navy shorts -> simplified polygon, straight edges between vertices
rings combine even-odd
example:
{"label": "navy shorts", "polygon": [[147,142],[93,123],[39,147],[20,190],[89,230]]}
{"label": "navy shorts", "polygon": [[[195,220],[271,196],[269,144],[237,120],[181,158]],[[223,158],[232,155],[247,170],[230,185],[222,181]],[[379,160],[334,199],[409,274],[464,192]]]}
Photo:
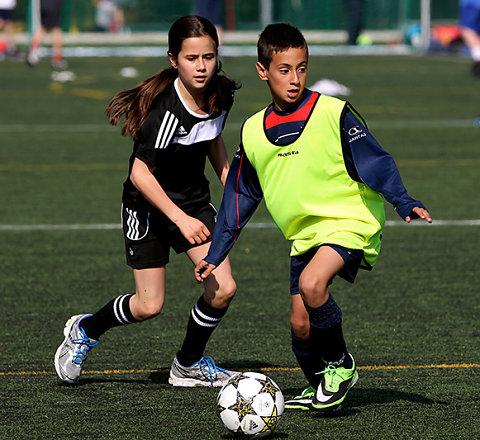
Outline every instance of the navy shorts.
{"label": "navy shorts", "polygon": [[[345,263],[344,265],[337,275],[351,283],[353,283],[363,260],[364,254],[362,250],[355,250],[342,247],[342,246],[330,244],[324,246],[328,246],[338,252],[343,259]],[[299,281],[300,275],[304,269],[315,255],[320,246],[318,246],[311,249],[305,253],[298,256],[291,257],[291,274],[290,278],[291,282],[291,286],[290,291],[291,295],[299,294]],[[332,280],[328,283],[330,284]]]}
{"label": "navy shorts", "polygon": [[476,6],[473,4],[469,4],[469,2],[465,2],[465,4],[460,4],[460,24],[462,27],[466,27],[471,29],[475,31],[480,34],[480,7]]}
{"label": "navy shorts", "polygon": [[[127,265],[135,269],[155,268],[165,266],[169,261],[170,248],[174,249],[177,254],[184,252],[197,245],[192,245],[183,235],[175,224],[157,210],[137,210],[122,205],[122,223],[125,241]],[[187,214],[202,221],[213,235],[215,223],[216,211],[212,204],[208,204],[189,210]]]}

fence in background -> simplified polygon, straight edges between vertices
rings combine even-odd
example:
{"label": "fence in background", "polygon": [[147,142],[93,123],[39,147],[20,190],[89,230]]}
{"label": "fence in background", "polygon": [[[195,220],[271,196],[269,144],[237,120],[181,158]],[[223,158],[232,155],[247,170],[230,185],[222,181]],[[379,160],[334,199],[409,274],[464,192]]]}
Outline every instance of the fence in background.
{"label": "fence in background", "polygon": [[[346,9],[344,0],[223,0],[222,24],[226,29],[242,31],[262,29],[266,22],[288,21],[304,30],[341,30],[347,27]],[[132,32],[141,31],[166,31],[174,19],[182,15],[195,13],[194,0],[117,0],[117,4],[123,9],[125,17],[125,27]],[[365,13],[364,28],[371,30],[403,30],[409,23],[420,20],[421,0],[365,0]],[[94,30],[94,7],[93,0],[65,0],[63,15],[63,27],[65,31],[76,32],[88,32]],[[458,19],[458,0],[431,0],[431,22],[440,22],[456,23]],[[17,0],[17,21],[19,30],[28,30],[28,11],[33,0]]]}

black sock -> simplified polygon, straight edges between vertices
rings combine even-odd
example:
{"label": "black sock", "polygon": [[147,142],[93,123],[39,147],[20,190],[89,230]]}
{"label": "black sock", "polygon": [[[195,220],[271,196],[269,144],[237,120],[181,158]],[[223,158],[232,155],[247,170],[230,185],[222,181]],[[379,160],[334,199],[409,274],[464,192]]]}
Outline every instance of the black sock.
{"label": "black sock", "polygon": [[345,367],[348,368],[348,362],[351,360],[347,350],[343,335],[342,324],[342,314],[341,310],[330,294],[326,303],[319,307],[313,308],[306,306],[310,319],[310,338],[312,354],[314,358],[314,364],[321,368],[323,360],[325,363],[346,361]]}
{"label": "black sock", "polygon": [[98,340],[100,336],[108,330],[113,327],[134,323],[138,321],[132,315],[129,304],[131,294],[126,295],[122,295],[115,298],[94,314],[92,316],[84,318],[81,322],[81,326],[89,338]]}
{"label": "black sock", "polygon": [[218,309],[211,306],[206,302],[202,295],[193,308],[190,315],[187,327],[187,332],[181,348],[177,354],[177,358],[180,364],[187,367],[193,364],[202,358],[207,343],[211,335],[215,329],[220,323],[228,308]]}
{"label": "black sock", "polygon": [[318,369],[318,365],[315,365],[314,360],[311,355],[310,348],[310,338],[299,338],[291,331],[292,343],[292,349],[297,359],[298,363],[306,378],[309,383],[313,388],[317,388],[319,384],[321,378],[316,373],[324,369]]}

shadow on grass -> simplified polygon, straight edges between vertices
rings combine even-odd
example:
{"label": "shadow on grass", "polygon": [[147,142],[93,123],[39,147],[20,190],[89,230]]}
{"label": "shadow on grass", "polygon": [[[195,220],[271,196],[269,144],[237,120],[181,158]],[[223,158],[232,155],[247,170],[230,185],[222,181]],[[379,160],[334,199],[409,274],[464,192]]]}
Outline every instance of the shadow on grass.
{"label": "shadow on grass", "polygon": [[[439,404],[447,406],[447,402],[438,400],[434,400],[416,393],[407,392],[388,389],[376,389],[354,388],[350,392],[341,410],[336,412],[316,412],[312,413],[317,417],[330,418],[344,417],[358,413],[358,408],[369,406],[371,405],[386,404],[399,401],[408,401],[416,404],[427,405]],[[302,390],[292,388],[284,390],[285,394],[290,395],[298,395]]]}

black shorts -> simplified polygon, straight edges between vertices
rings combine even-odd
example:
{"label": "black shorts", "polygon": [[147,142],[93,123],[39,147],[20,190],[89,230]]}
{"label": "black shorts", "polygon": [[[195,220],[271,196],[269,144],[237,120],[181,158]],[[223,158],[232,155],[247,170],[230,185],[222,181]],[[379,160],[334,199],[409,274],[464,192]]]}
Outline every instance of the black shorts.
{"label": "black shorts", "polygon": [[49,30],[56,27],[60,27],[61,23],[62,9],[63,0],[41,0],[41,22],[42,26]]}
{"label": "black shorts", "polygon": [[0,18],[1,20],[10,21],[14,21],[14,11],[11,9],[0,9]]}
{"label": "black shorts", "polygon": [[[165,266],[169,261],[170,248],[174,249],[177,254],[184,252],[197,245],[192,245],[182,234],[176,225],[172,223],[169,219],[157,210],[136,210],[122,205],[122,221],[126,250],[126,263],[134,269],[155,268]],[[216,211],[212,204],[208,204],[189,210],[187,214],[202,221],[213,235],[215,223]]]}
{"label": "black shorts", "polygon": [[[337,275],[349,282],[353,283],[357,274],[363,259],[364,254],[362,250],[348,249],[338,245],[328,244],[324,246],[328,246],[337,251],[344,260],[345,264]],[[304,269],[315,255],[320,246],[317,246],[298,256],[291,257],[291,286],[290,291],[291,295],[299,294],[299,281],[300,275]],[[328,283],[330,284],[332,280]]]}

